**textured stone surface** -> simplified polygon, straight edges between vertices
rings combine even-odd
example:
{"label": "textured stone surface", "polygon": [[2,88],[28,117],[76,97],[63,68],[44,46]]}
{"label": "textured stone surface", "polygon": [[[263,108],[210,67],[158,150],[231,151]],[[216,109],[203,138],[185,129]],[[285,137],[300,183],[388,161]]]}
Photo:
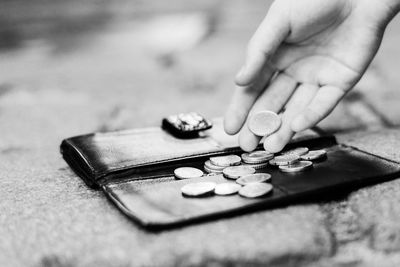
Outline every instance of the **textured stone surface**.
{"label": "textured stone surface", "polygon": [[[79,6],[79,1],[61,2],[40,2],[51,9],[41,15],[34,11],[25,19],[26,10],[42,10],[43,6],[19,6],[6,2],[1,10],[19,10],[8,18],[18,31],[13,35],[16,39],[3,45],[0,55],[0,109],[0,266],[184,266],[188,265],[239,266],[245,265],[266,266],[394,266],[400,264],[399,201],[400,182],[396,180],[356,191],[341,200],[309,204],[302,204],[156,233],[145,232],[127,219],[100,192],[89,189],[68,167],[59,154],[58,147],[63,138],[82,133],[158,125],[163,115],[192,110],[196,110],[210,117],[222,115],[233,87],[232,78],[242,60],[246,43],[268,6],[264,1],[254,1],[250,4],[242,1],[175,1],[166,4],[162,1],[119,1],[115,4],[98,4],[89,0]],[[397,103],[390,97],[381,95],[384,90],[375,88],[392,79],[398,82],[395,71],[400,40],[393,32],[400,27],[398,19],[393,25],[373,68],[358,87],[321,126],[332,132],[345,132],[358,129],[376,129],[337,135],[341,142],[399,161],[400,130],[381,128],[396,120]],[[167,14],[180,16],[183,12],[187,21],[203,21],[207,36],[192,47],[182,49],[175,43],[173,52],[154,46],[144,45],[147,27],[158,21],[159,16]],[[391,94],[395,86],[386,86]],[[88,26],[78,28],[79,23]]]}

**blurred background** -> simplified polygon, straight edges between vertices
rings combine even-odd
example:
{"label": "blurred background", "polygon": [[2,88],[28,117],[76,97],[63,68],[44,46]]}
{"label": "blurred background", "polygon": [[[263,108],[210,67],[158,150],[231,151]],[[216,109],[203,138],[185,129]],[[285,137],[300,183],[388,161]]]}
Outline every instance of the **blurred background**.
{"label": "blurred background", "polygon": [[[10,133],[24,129],[34,132],[44,127],[56,133],[58,139],[83,132],[104,131],[159,124],[161,117],[170,114],[195,110],[209,117],[222,116],[227,105],[233,88],[233,77],[243,61],[246,43],[265,14],[271,1],[257,0],[250,1],[238,0],[172,0],[168,1],[118,0],[113,1],[95,0],[1,0],[0,5],[0,105],[0,125],[8,125]],[[379,105],[388,101],[398,103],[398,97],[393,99],[393,89],[398,85],[396,69],[400,69],[399,59],[399,37],[394,33],[399,27],[398,18],[389,28],[381,51],[376,61],[381,62],[372,66],[359,91],[355,90],[322,125],[330,131],[335,132],[350,129],[387,126],[393,124],[390,117],[385,117]],[[9,122],[14,117],[20,117],[24,122]]]}

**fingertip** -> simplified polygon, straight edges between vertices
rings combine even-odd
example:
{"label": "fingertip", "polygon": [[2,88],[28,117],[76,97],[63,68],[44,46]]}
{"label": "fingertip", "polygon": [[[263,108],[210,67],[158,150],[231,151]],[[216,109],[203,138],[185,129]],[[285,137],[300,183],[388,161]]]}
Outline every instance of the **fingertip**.
{"label": "fingertip", "polygon": [[225,115],[223,122],[225,132],[230,135],[234,135],[238,133],[240,129],[235,122],[232,119],[231,120],[229,115]]}
{"label": "fingertip", "polygon": [[278,135],[272,135],[268,137],[265,140],[263,145],[265,150],[271,153],[275,153],[279,152],[283,149],[286,144]]}
{"label": "fingertip", "polygon": [[301,115],[296,116],[291,123],[291,127],[292,131],[297,132],[303,131],[304,130],[308,128],[309,128],[307,124],[306,118],[305,118],[303,114],[299,114]]}
{"label": "fingertip", "polygon": [[251,78],[248,77],[247,73],[244,72],[246,71],[242,69],[236,76],[235,79],[235,84],[239,86],[246,86],[250,85],[252,81]]}
{"label": "fingertip", "polygon": [[240,133],[239,138],[239,144],[242,150],[249,152],[254,151],[257,147],[259,143],[260,139],[260,138],[251,133],[247,128],[248,127],[244,127]]}

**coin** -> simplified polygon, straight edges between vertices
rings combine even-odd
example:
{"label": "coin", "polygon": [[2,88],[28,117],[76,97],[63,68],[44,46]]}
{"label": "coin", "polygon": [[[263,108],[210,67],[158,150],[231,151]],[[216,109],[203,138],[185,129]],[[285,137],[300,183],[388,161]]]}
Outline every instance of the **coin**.
{"label": "coin", "polygon": [[283,172],[299,172],[307,170],[311,168],[312,168],[313,164],[311,161],[299,161],[295,163],[290,165],[284,166],[279,166],[279,169]]}
{"label": "coin", "polygon": [[226,178],[233,179],[237,179],[241,177],[242,176],[255,173],[255,169],[249,166],[231,166],[233,167],[228,167],[223,170],[223,174]]}
{"label": "coin", "polygon": [[292,154],[288,154],[290,155],[283,155],[274,157],[273,159],[269,161],[270,166],[271,165],[278,166],[283,165],[287,165],[292,164],[299,160],[299,156]]}
{"label": "coin", "polygon": [[174,170],[174,174],[177,179],[186,179],[195,178],[203,176],[204,173],[200,170],[196,168],[190,167],[181,167]]}
{"label": "coin", "polygon": [[182,194],[186,195],[184,196],[196,197],[203,196],[208,194],[212,192],[216,186],[216,183],[212,182],[199,182],[195,183],[192,183],[184,185],[181,189]]}
{"label": "coin", "polygon": [[251,115],[248,122],[248,127],[252,133],[253,133],[258,136],[267,136],[275,132],[280,128],[281,124],[281,118],[275,113],[271,111],[262,111]]}
{"label": "coin", "polygon": [[246,166],[254,168],[256,170],[262,169],[267,167],[269,163],[267,162],[263,163],[253,164],[241,164],[241,166]]}
{"label": "coin", "polygon": [[256,174],[252,174],[244,176],[243,176],[237,179],[236,182],[237,183],[241,185],[245,185],[253,183],[259,183],[266,182],[270,181],[271,177],[271,175],[267,173],[254,173]]}
{"label": "coin", "polygon": [[301,159],[308,160],[317,160],[326,157],[327,153],[326,151],[322,149],[323,150],[312,150],[310,151],[306,154],[301,156]]}
{"label": "coin", "polygon": [[244,153],[241,155],[243,162],[250,164],[254,164],[263,163],[268,161],[274,157],[274,155],[266,151],[260,150],[256,151],[255,151],[248,153]]}
{"label": "coin", "polygon": [[251,198],[255,198],[263,196],[271,192],[272,192],[273,187],[271,184],[265,183],[252,183],[246,185],[239,190],[239,195],[243,196],[241,197]]}
{"label": "coin", "polygon": [[299,148],[295,148],[287,151],[282,152],[281,155],[296,155],[301,156],[307,154],[309,151],[309,149],[305,147],[297,147]]}
{"label": "coin", "polygon": [[235,166],[240,164],[241,163],[241,159],[239,156],[235,155],[228,155],[226,156],[210,157],[210,163],[214,165],[222,167]]}
{"label": "coin", "polygon": [[238,184],[232,183],[232,182],[230,183],[225,183],[217,184],[214,190],[214,192],[216,195],[220,195],[222,196],[235,194],[240,190],[241,186]]}
{"label": "coin", "polygon": [[223,167],[212,164],[210,160],[208,160],[204,163],[204,167],[207,172],[217,172],[222,173],[222,170],[226,167]]}

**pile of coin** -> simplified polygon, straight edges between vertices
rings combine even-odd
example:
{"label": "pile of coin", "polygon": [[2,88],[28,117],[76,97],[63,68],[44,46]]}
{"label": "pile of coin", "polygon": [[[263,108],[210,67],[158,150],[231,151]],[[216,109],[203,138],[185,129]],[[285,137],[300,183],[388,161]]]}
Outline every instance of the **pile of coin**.
{"label": "pile of coin", "polygon": [[[263,169],[269,165],[278,167],[281,172],[298,172],[307,170],[313,167],[313,161],[319,160],[325,158],[327,154],[325,150],[315,150],[311,151],[305,147],[299,147],[281,153],[275,157],[273,154],[261,150],[248,153],[244,153],[240,156],[234,155],[215,156],[210,158],[204,164],[204,169],[209,175],[222,174],[228,180],[232,180],[236,181],[217,184],[212,182],[203,182],[191,183],[183,186],[181,190],[183,195],[191,197],[200,197],[212,194],[224,196],[238,193],[242,196],[248,198],[260,197],[272,192],[273,186],[269,183],[272,177],[269,173],[261,172],[256,173],[256,170]],[[203,170],[191,167],[182,167],[175,169],[174,174],[177,179],[187,179],[196,178],[204,176]]]}
{"label": "pile of coin", "polygon": [[294,149],[283,152],[269,161],[269,164],[273,166],[278,166],[279,170],[283,172],[298,172],[307,170],[313,167],[313,161],[320,160],[326,158],[327,154],[325,150],[314,150],[310,151],[307,147],[299,147]]}
{"label": "pile of coin", "polygon": [[189,197],[199,197],[208,196],[213,194],[221,196],[227,196],[232,195],[237,193],[241,196],[247,198],[254,198],[264,196],[272,192],[273,188],[272,184],[266,184],[271,180],[271,175],[266,173],[258,173],[256,174],[251,174],[245,175],[235,181],[237,182],[229,182],[221,183],[217,184],[213,182],[201,182],[191,183],[184,185],[181,189],[182,195]]}

